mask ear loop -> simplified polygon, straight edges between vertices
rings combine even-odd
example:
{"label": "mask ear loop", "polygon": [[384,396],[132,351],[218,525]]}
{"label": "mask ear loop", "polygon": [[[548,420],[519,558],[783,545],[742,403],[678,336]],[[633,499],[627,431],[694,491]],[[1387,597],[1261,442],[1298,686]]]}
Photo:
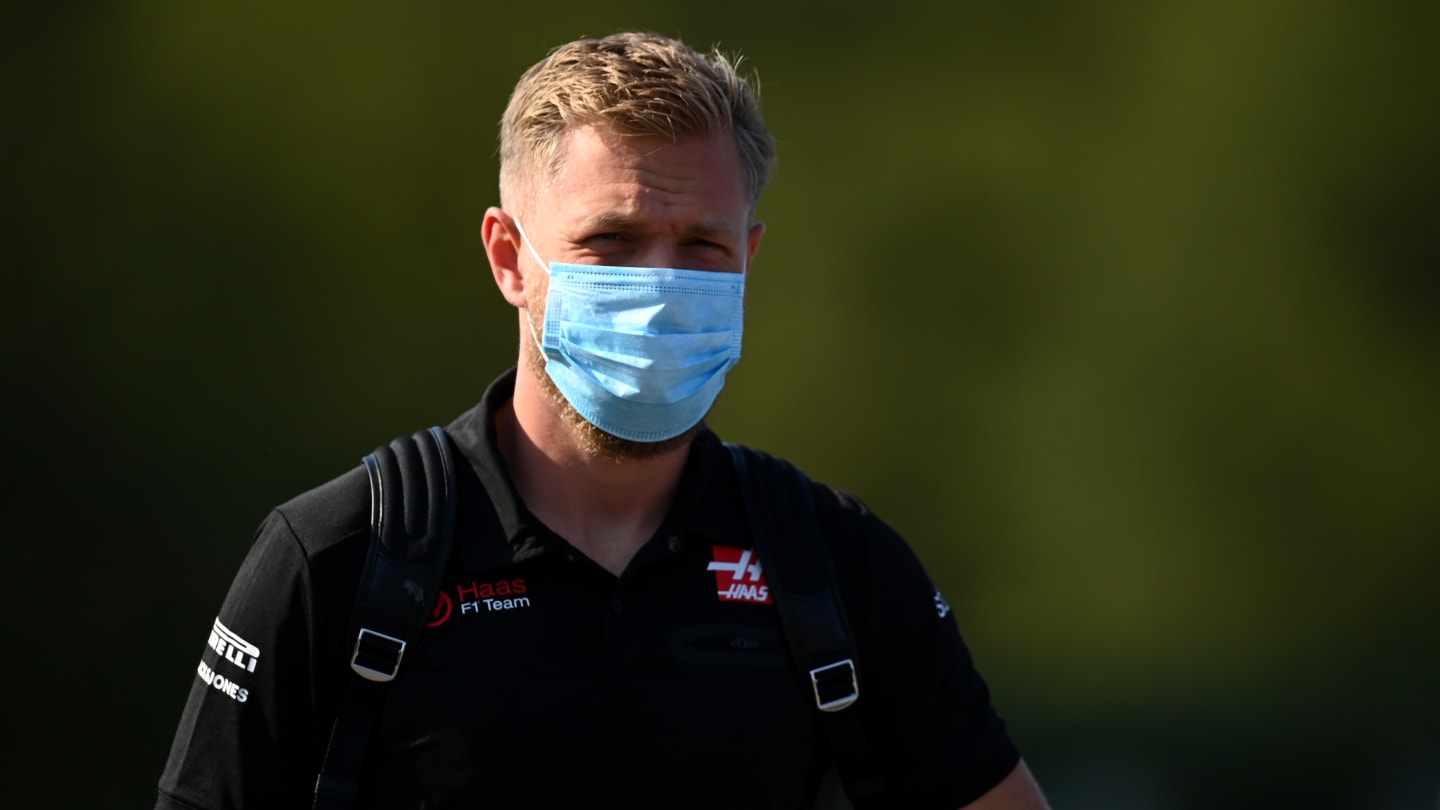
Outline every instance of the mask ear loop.
{"label": "mask ear loop", "polygon": [[[524,244],[532,256],[549,278],[551,274],[547,264],[530,241],[518,217],[511,216]],[[543,362],[548,365],[549,357],[545,352],[539,334],[534,325],[528,305],[525,310],[525,316],[536,349],[541,355]]]}
{"label": "mask ear loop", "polygon": [[524,244],[538,264],[546,273],[548,277],[550,274],[548,265],[542,258],[529,239],[518,217],[511,216]]}

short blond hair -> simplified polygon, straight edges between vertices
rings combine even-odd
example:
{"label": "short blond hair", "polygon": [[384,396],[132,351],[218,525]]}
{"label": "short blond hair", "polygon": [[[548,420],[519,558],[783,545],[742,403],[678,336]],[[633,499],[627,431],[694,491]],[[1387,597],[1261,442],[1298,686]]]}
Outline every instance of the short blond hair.
{"label": "short blond hair", "polygon": [[534,190],[525,180],[558,171],[562,162],[561,142],[567,131],[593,124],[620,135],[656,135],[678,140],[725,132],[733,134],[741,159],[752,215],[776,162],[774,140],[763,122],[756,88],[737,72],[741,58],[731,59],[717,49],[705,56],[678,40],[658,34],[631,32],[595,39],[580,39],[558,47],[523,74],[511,95],[500,127],[500,171],[502,205],[516,204],[505,196]]}

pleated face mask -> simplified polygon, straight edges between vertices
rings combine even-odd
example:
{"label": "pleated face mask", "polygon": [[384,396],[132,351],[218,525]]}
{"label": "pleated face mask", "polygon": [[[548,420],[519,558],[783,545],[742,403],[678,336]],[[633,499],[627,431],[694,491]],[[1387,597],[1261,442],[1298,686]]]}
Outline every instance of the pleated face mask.
{"label": "pleated face mask", "polygon": [[697,270],[546,263],[535,249],[517,219],[515,224],[532,255],[550,277],[543,331],[536,336],[533,320],[529,326],[544,356],[546,373],[573,408],[590,423],[612,435],[637,442],[663,441],[685,432],[703,419],[723,387],[725,376],[740,358],[745,274]]}

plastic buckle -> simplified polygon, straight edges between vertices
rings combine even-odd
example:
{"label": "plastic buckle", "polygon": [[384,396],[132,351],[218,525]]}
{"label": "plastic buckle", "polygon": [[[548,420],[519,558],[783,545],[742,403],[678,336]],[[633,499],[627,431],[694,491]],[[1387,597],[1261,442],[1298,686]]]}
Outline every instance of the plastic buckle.
{"label": "plastic buckle", "polygon": [[358,674],[369,681],[382,682],[391,681],[396,675],[406,647],[406,641],[361,627],[352,659],[351,667]]}
{"label": "plastic buckle", "polygon": [[859,699],[858,681],[853,660],[848,658],[832,664],[810,670],[810,675],[815,693],[818,707],[821,711],[830,712],[840,711]]}

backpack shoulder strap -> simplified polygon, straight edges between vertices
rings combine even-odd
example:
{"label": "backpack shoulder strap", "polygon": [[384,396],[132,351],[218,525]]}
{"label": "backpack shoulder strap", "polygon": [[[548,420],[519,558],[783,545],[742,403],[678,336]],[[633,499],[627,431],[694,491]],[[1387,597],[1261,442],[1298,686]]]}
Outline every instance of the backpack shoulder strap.
{"label": "backpack shoulder strap", "polygon": [[453,542],[456,508],[456,482],[453,453],[447,433],[438,426],[406,437],[400,437],[363,458],[371,486],[371,525],[369,550],[356,593],[350,629],[354,644],[350,665],[354,677],[347,678],[315,792],[315,810],[342,810],[353,805],[369,740],[386,687],[398,673],[408,647],[418,639],[433,608]]}
{"label": "backpack shoulder strap", "polygon": [[822,728],[846,795],[856,810],[880,810],[890,807],[884,784],[872,755],[860,712],[853,707],[860,700],[860,661],[846,614],[834,584],[834,575],[821,531],[812,482],[797,466],[756,450],[726,442],[740,485],[747,519],[781,622],[795,667],[814,694]]}

